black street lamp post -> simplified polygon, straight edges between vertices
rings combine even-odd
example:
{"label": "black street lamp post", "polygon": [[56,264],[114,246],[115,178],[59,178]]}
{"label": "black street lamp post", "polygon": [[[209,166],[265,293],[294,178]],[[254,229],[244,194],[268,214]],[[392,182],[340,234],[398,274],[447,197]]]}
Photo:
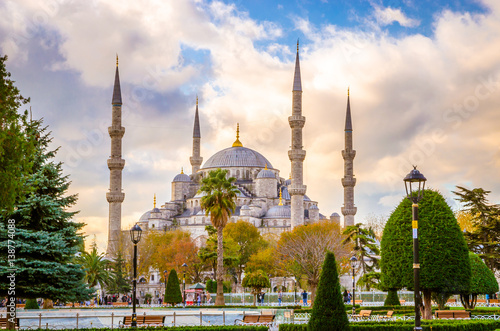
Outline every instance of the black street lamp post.
{"label": "black street lamp post", "polygon": [[137,277],[137,245],[141,238],[142,233],[142,229],[136,224],[135,224],[130,231],[131,239],[134,245],[133,266],[134,271],[133,276],[133,294],[132,292],[133,309],[131,325],[133,327],[137,326],[136,303],[136,299]]}
{"label": "black street lamp post", "polygon": [[184,308],[186,305],[186,299],[185,288],[185,284],[186,268],[189,266],[185,263],[182,265],[183,269],[183,302]]}
{"label": "black street lamp post", "polygon": [[295,306],[297,304],[296,295],[296,280],[294,277],[294,302]]}
{"label": "black street lamp post", "polygon": [[352,315],[355,315],[356,311],[355,302],[355,269],[357,265],[358,259],[354,256],[353,255],[350,259],[351,264],[352,268]]}
{"label": "black street lamp post", "polygon": [[412,222],[413,238],[413,259],[414,281],[414,293],[415,315],[415,319],[414,330],[422,330],[421,325],[420,307],[421,303],[419,276],[420,271],[419,258],[418,226],[418,203],[422,198],[424,193],[426,178],[415,167],[404,179],[407,196],[410,201],[412,201],[412,214],[413,218]]}

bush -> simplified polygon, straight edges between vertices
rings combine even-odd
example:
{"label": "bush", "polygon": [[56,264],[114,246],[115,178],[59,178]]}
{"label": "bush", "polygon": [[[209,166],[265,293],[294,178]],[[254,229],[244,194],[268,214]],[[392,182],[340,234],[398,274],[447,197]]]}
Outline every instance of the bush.
{"label": "bush", "polygon": [[401,306],[397,292],[397,290],[395,289],[390,289],[384,303],[384,306]]}
{"label": "bush", "polygon": [[[206,330],[213,331],[267,331],[270,329],[265,326],[181,326],[177,327],[144,327],[138,328],[142,331],[208,331]],[[89,328],[87,329],[77,329],[80,331],[113,331],[109,328]],[[59,331],[75,331],[75,329],[62,329]]]}
{"label": "bush", "polygon": [[327,252],[325,258],[312,311],[311,317],[308,324],[308,329],[313,331],[320,330],[338,330],[342,331],[348,328],[349,323],[343,302],[334,254],[331,252]]}
{"label": "bush", "polygon": [[[216,293],[217,291],[217,282],[214,280],[208,279],[206,282],[206,291],[210,293]],[[231,293],[232,290],[231,283],[230,281],[223,281],[223,292],[226,293]]]}
{"label": "bush", "polygon": [[167,303],[174,305],[183,301],[178,278],[178,277],[176,272],[174,268],[170,273],[168,279],[165,293],[164,302]]}
{"label": "bush", "polygon": [[39,309],[39,307],[36,299],[27,299],[25,305],[25,309]]}

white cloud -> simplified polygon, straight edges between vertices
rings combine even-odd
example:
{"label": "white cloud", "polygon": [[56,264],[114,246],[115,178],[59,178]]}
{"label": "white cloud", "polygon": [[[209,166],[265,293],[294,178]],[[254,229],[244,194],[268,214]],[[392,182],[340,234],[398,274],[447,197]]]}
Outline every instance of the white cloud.
{"label": "white cloud", "polygon": [[379,6],[375,6],[374,15],[378,23],[383,26],[389,25],[394,22],[398,22],[401,26],[408,27],[415,27],[419,25],[420,21],[416,19],[412,19],[407,17],[400,9],[390,8],[392,7],[383,8]]}

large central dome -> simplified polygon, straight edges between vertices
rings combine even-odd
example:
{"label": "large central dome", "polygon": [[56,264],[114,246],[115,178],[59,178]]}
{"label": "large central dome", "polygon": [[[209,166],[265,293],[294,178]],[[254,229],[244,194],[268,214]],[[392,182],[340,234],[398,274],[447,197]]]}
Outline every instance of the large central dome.
{"label": "large central dome", "polygon": [[245,147],[239,146],[232,146],[234,147],[227,148],[218,152],[209,158],[203,166],[202,169],[214,168],[235,167],[259,167],[263,168],[267,167],[272,169],[273,168],[271,164],[264,156],[257,152],[251,149]]}

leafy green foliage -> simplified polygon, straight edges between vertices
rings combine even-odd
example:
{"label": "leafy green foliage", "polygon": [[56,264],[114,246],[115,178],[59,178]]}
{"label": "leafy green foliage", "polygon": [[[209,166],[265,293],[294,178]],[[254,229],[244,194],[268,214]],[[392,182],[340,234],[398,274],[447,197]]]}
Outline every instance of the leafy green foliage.
{"label": "leafy green foliage", "polygon": [[242,286],[245,287],[251,288],[254,295],[254,305],[256,305],[256,297],[258,293],[260,293],[263,288],[267,288],[271,287],[271,285],[268,276],[261,270],[259,270],[245,275],[245,278],[243,279]]}
{"label": "leafy green foliage", "polygon": [[26,300],[25,309],[39,309],[39,307],[36,299],[28,299]]}
{"label": "leafy green foliage", "polygon": [[[344,245],[350,243],[354,244],[353,250],[359,262],[359,267],[363,272],[363,274],[376,270],[379,266],[379,259],[380,251],[376,241],[376,236],[372,228],[365,229],[361,222],[351,226],[347,226],[342,233],[347,236],[342,242]],[[365,283],[369,291],[371,283],[365,282]]]}
{"label": "leafy green foliage", "polygon": [[496,292],[499,290],[499,286],[494,274],[481,259],[479,256],[471,252],[469,252],[470,261],[472,277],[471,276],[470,286],[467,292],[461,293],[460,297],[463,304],[465,308],[469,309],[473,309],[475,307],[477,300],[477,294],[491,294]]}
{"label": "leafy green foliage", "polygon": [[388,292],[388,294],[384,302],[384,306],[400,306],[401,304],[397,293],[397,289],[390,289]]}
{"label": "leafy green foliage", "polygon": [[[453,213],[439,192],[425,189],[424,197],[419,204],[419,230],[420,280],[421,289],[427,289],[438,292],[457,293],[463,292],[468,288],[470,279],[470,267],[467,248],[464,238]],[[381,261],[382,281],[385,287],[396,289],[405,287],[409,289],[413,289],[413,251],[412,228],[412,204],[406,197],[394,211],[391,215],[384,230],[381,245]]]}
{"label": "leafy green foliage", "polygon": [[346,312],[344,307],[335,258],[335,255],[331,252],[327,252],[325,258],[318,286],[316,297],[314,301],[312,312],[308,325],[308,330],[314,331],[319,330],[337,330],[342,331],[348,329],[349,323]]}
{"label": "leafy green foliage", "polygon": [[130,282],[126,276],[125,267],[125,260],[123,259],[122,254],[120,250],[118,250],[116,259],[112,264],[112,273],[110,282],[107,289],[108,293],[121,294],[125,294],[131,292],[131,287]]}
{"label": "leafy green foliage", "polygon": [[8,56],[0,57],[0,172],[0,215],[5,215],[12,212],[16,202],[19,203],[26,195],[31,187],[25,184],[31,169],[35,151],[34,146],[35,145],[36,133],[32,128],[29,123],[27,111],[22,114],[19,113],[19,108],[23,105],[29,102],[29,100],[21,96],[19,90],[14,86],[14,82],[10,78],[11,74],[7,72],[5,64]]}
{"label": "leafy green foliage", "polygon": [[459,198],[457,200],[464,204],[465,208],[464,210],[471,219],[473,230],[469,232],[466,232],[466,236],[468,247],[481,258],[492,271],[500,270],[500,245],[497,244],[500,240],[500,206],[488,203],[487,196],[490,192],[480,188],[469,190],[463,187],[457,186],[458,191],[454,192]]}
{"label": "leafy green foliage", "polygon": [[[16,199],[16,210],[9,215],[0,218],[0,250],[6,252],[8,241],[8,223],[14,221],[16,229],[15,235],[16,296],[26,298],[43,298],[70,302],[88,299],[93,291],[87,288],[84,282],[84,272],[80,265],[74,263],[74,259],[83,239],[83,235],[79,233],[84,224],[70,220],[77,213],[66,210],[76,203],[76,195],[67,195],[67,191],[70,184],[68,177],[62,175],[62,163],[57,163],[52,160],[55,156],[57,150],[52,151],[48,150],[51,139],[46,127],[42,128],[42,120],[31,122],[31,129],[37,132],[36,149],[36,154],[33,160],[33,166],[26,182],[30,188],[28,193],[22,198]],[[0,278],[5,279],[10,269],[6,259],[0,259]],[[0,296],[5,296],[8,288],[7,282],[0,282]]]}
{"label": "leafy green foliage", "polygon": [[110,262],[106,259],[103,253],[98,253],[97,248],[95,241],[93,242],[91,252],[89,253],[85,251],[81,253],[81,255],[75,259],[78,264],[80,264],[85,272],[85,281],[91,289],[99,284],[103,288],[109,284],[112,279],[112,275],[108,270],[111,266]]}
{"label": "leafy green foliage", "polygon": [[165,292],[164,302],[172,304],[173,307],[175,304],[183,302],[183,299],[182,294],[180,288],[179,280],[176,272],[173,268],[168,277],[167,284]]}

